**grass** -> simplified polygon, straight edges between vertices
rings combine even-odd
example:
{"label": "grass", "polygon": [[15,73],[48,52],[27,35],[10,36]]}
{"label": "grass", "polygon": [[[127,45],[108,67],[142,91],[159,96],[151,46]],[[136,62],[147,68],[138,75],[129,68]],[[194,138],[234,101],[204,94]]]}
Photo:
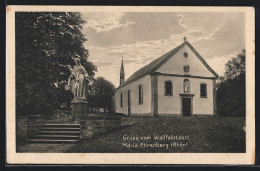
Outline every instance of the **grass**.
{"label": "grass", "polygon": [[[245,118],[241,117],[169,117],[147,118],[139,118],[131,117],[129,118],[125,118],[124,122],[135,123],[134,125],[122,128],[105,134],[97,135],[90,139],[82,139],[73,147],[65,152],[82,153],[90,152],[97,153],[136,153],[143,152],[148,153],[165,152],[176,153],[174,152],[207,153],[245,153],[245,133],[243,129],[245,122]],[[157,140],[153,139],[153,134],[160,135],[168,135],[189,136],[189,140]],[[169,144],[168,149],[165,147],[140,147],[140,143],[153,144],[157,143],[160,144]],[[169,146],[173,142],[182,143],[187,145],[187,147],[183,147]],[[124,141],[123,138],[124,135],[128,137],[137,137],[139,140],[130,140]],[[140,140],[144,136],[151,136],[151,140]],[[123,146],[124,143],[129,145],[132,147]],[[137,144],[137,147],[133,146]]]}

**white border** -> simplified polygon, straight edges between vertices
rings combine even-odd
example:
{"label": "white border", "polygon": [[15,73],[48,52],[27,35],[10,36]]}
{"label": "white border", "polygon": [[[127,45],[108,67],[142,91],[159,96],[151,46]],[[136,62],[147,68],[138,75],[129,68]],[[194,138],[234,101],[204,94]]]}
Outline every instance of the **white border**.
{"label": "white border", "polygon": [[[141,6],[8,6],[6,10],[7,11],[6,26],[7,31],[6,34],[6,85],[6,108],[7,154],[7,163],[10,164],[254,164],[255,158],[255,73],[255,26],[254,7],[168,7],[161,6],[159,7],[150,6],[145,7]],[[15,11],[55,11],[88,12],[224,12],[244,12],[246,15],[245,25],[246,29],[246,153],[16,153],[15,130],[15,47]]]}

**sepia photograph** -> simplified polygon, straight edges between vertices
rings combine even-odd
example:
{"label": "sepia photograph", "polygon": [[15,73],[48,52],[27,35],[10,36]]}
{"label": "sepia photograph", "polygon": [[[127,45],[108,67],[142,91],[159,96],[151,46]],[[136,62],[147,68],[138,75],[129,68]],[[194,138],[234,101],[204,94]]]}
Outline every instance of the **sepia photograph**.
{"label": "sepia photograph", "polygon": [[158,164],[162,163],[179,164],[253,164],[255,147],[254,116],[254,96],[255,92],[254,81],[254,9],[249,7],[142,7],[82,6],[60,7],[7,6],[7,89],[9,89],[7,97],[7,146],[7,156],[11,162],[19,163],[94,164],[110,164],[143,163]]}

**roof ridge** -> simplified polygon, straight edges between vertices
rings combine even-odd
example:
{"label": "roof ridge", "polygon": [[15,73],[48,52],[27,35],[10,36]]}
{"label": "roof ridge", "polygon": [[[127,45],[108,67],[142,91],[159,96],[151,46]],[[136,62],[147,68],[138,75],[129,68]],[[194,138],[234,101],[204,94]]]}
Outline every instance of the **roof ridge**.
{"label": "roof ridge", "polygon": [[[131,75],[123,84],[119,85],[117,89],[126,85],[129,83],[142,77],[149,74],[151,72],[153,72],[164,63],[173,55],[185,44],[186,44],[186,40],[185,42],[166,53],[161,56],[158,58],[152,61],[148,64],[138,70]],[[161,60],[163,61],[160,61]]]}
{"label": "roof ridge", "polygon": [[214,76],[219,77],[219,76],[207,63],[204,59],[196,50],[188,41],[187,44],[188,46],[199,59],[206,67]]}
{"label": "roof ridge", "polygon": [[169,58],[173,56],[175,53],[179,51],[179,49],[183,47],[187,42],[186,40],[185,42],[184,42],[180,45],[168,52],[169,54],[170,55],[166,55],[168,56],[162,61],[155,67],[154,67],[152,71],[155,71],[156,70],[166,62],[167,62]]}
{"label": "roof ridge", "polygon": [[131,75],[123,84],[119,85],[117,89],[122,87],[136,80],[154,72],[166,62],[177,52],[185,45],[187,45],[191,50],[199,59],[205,66],[214,76],[218,77],[218,75],[206,62],[201,56],[193,47],[187,40],[181,44],[168,52],[164,54],[158,58],[152,61],[148,64],[138,70]]}

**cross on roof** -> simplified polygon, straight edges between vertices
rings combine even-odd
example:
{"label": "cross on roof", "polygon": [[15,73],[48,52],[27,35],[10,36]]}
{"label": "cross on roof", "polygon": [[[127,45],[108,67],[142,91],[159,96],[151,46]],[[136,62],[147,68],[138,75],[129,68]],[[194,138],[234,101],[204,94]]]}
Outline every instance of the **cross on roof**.
{"label": "cross on roof", "polygon": [[187,39],[186,37],[183,38],[185,42]]}

